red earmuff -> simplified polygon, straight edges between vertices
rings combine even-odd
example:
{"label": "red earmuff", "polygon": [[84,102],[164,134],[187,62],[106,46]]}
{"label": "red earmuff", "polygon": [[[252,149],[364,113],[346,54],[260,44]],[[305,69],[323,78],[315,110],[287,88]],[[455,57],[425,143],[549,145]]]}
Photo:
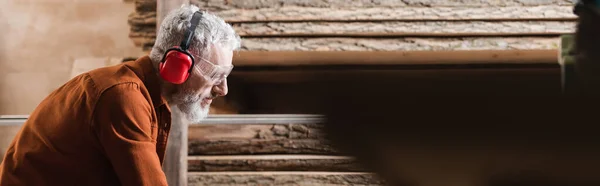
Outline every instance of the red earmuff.
{"label": "red earmuff", "polygon": [[191,24],[184,34],[184,38],[179,47],[175,47],[170,49],[166,51],[159,65],[159,73],[162,79],[168,82],[175,84],[181,84],[185,82],[188,78],[192,70],[194,64],[194,60],[193,56],[189,53],[187,51],[193,38],[195,29],[197,26],[202,16],[202,12],[198,11],[193,14],[191,20]]}
{"label": "red earmuff", "polygon": [[185,82],[189,76],[189,75],[194,64],[194,60],[192,56],[188,53],[178,48],[172,48],[167,51],[162,61],[159,65],[159,73],[162,78],[166,81],[175,84],[181,84]]}

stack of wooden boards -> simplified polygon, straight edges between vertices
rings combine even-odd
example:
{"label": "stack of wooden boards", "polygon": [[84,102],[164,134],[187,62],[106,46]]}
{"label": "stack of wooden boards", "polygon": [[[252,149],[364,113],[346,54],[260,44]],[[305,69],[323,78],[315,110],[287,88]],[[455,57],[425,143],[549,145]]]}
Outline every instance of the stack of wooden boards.
{"label": "stack of wooden boards", "polygon": [[321,131],[322,123],[316,123],[309,121],[299,121],[294,123],[286,124],[210,124],[194,125],[189,128],[189,136],[188,185],[309,185],[384,185],[383,181],[373,174],[367,171],[358,164],[355,159],[340,154],[328,142]]}
{"label": "stack of wooden boards", "polygon": [[[557,63],[549,68],[559,76],[558,51],[561,35],[575,32],[576,16],[572,13],[573,5],[571,0],[336,0],[190,0],[192,4],[223,17],[243,37],[241,51],[234,56],[235,70],[231,77],[231,83],[240,82],[245,86],[230,86],[232,94],[242,91],[247,107],[242,113],[290,113],[319,92],[294,83],[312,81],[310,74],[341,72],[336,66],[351,64],[378,71],[389,67],[370,68],[379,65],[417,65],[421,62],[434,65],[443,60],[458,64],[471,58],[478,58],[477,63],[495,62],[500,63],[509,58],[513,61],[523,60],[527,63]],[[336,152],[324,139],[319,126],[313,123],[293,123],[286,125],[268,124],[261,125],[214,125],[192,126],[189,133],[189,155],[190,185],[380,185],[384,183],[356,164],[354,160]],[[131,28],[130,37],[137,46],[149,51],[154,43],[156,35],[156,0],[135,0],[135,11],[128,17]],[[415,71],[411,70],[406,77],[422,77],[439,73],[427,70]]]}
{"label": "stack of wooden boards", "polygon": [[[515,0],[499,1],[477,0],[450,0],[442,1],[420,0],[377,1],[365,0],[336,0],[324,1],[316,0],[302,1],[278,0],[256,1],[191,0],[191,3],[222,17],[234,27],[243,38],[242,51],[385,51],[408,50],[501,50],[524,49],[558,49],[558,35],[573,32],[576,17],[572,12],[573,3],[569,0]],[[152,46],[156,33],[156,0],[135,0],[136,10],[129,18],[131,29],[130,36],[136,44],[147,50]]]}

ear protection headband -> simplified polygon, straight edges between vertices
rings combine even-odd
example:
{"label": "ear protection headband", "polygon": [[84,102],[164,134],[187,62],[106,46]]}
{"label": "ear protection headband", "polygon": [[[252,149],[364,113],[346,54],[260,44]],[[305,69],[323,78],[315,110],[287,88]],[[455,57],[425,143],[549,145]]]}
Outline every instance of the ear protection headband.
{"label": "ear protection headband", "polygon": [[186,81],[190,74],[195,63],[194,58],[191,54],[187,51],[189,47],[195,32],[195,29],[199,23],[202,16],[202,12],[198,11],[193,14],[191,21],[191,26],[185,31],[184,38],[179,47],[175,47],[167,50],[164,55],[159,65],[159,73],[162,78],[166,81],[175,84],[180,84]]}

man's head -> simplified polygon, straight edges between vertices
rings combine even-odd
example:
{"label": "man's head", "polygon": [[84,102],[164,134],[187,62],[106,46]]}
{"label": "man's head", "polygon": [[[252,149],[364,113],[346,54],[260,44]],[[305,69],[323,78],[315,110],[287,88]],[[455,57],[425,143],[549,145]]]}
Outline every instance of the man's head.
{"label": "man's head", "polygon": [[[181,84],[177,84],[163,83],[163,95],[174,110],[179,111],[184,115],[189,122],[198,122],[208,114],[209,106],[213,99],[219,96],[225,96],[228,91],[226,77],[233,67],[232,62],[233,51],[240,47],[240,38],[235,32],[233,28],[222,19],[210,13],[204,12],[197,27],[195,29],[194,36],[191,41],[188,51],[194,58],[195,63],[192,71],[187,80]],[[151,59],[155,68],[158,69],[159,64],[167,50],[179,45],[184,39],[184,33],[191,26],[190,21],[194,13],[200,10],[198,7],[191,5],[183,5],[183,6],[169,13],[164,19],[159,29],[155,43],[150,54]]]}

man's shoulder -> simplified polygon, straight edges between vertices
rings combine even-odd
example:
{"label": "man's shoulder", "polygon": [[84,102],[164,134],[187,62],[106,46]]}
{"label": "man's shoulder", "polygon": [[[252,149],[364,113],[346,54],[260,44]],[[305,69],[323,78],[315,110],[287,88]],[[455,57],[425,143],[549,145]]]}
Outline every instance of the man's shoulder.
{"label": "man's shoulder", "polygon": [[135,72],[135,69],[133,69],[125,63],[118,65],[100,68],[90,71],[86,73],[90,79],[93,83],[96,89],[103,91],[116,85],[121,84],[134,84],[138,85],[144,84],[139,74]]}

